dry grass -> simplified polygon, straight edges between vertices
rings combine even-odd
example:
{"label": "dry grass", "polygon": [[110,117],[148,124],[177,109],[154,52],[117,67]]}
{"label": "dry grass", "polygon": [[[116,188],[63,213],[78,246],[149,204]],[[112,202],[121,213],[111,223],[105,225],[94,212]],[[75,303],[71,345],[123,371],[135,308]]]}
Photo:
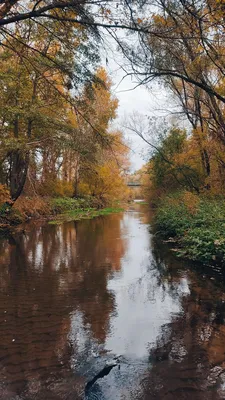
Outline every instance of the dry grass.
{"label": "dry grass", "polygon": [[0,184],[0,206],[6,202],[9,202],[10,200],[10,195],[8,190],[5,185]]}
{"label": "dry grass", "polygon": [[34,197],[20,196],[20,198],[15,202],[14,207],[21,213],[22,217],[28,218],[29,217],[38,217],[47,215],[51,214],[51,207],[49,198],[38,197],[38,196]]}

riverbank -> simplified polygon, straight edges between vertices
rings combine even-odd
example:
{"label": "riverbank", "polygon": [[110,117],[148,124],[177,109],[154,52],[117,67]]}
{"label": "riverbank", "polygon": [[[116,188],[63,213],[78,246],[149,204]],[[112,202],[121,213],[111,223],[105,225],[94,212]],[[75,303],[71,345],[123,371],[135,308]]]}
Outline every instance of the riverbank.
{"label": "riverbank", "polygon": [[45,197],[47,198],[38,197],[32,198],[23,196],[12,206],[8,203],[6,203],[0,207],[0,233],[4,233],[21,224],[32,219],[46,219],[51,224],[57,224],[65,221],[95,218],[100,215],[106,215],[117,212],[123,211],[123,208],[119,206],[118,202],[109,207],[105,207],[95,198],[90,197],[74,199],[70,198],[53,198]]}
{"label": "riverbank", "polygon": [[169,242],[174,243],[176,248],[172,249],[180,256],[204,263],[210,264],[214,263],[225,264],[225,201],[221,198],[218,199],[198,196],[189,192],[185,192],[171,196],[168,196],[161,201],[157,209],[155,219],[155,226],[157,233]]}
{"label": "riverbank", "polygon": [[85,219],[92,219],[99,216],[103,215],[107,215],[124,211],[124,209],[119,207],[111,207],[107,208],[99,209],[92,208],[72,210],[58,215],[49,220],[49,224],[59,224],[65,222],[78,220]]}

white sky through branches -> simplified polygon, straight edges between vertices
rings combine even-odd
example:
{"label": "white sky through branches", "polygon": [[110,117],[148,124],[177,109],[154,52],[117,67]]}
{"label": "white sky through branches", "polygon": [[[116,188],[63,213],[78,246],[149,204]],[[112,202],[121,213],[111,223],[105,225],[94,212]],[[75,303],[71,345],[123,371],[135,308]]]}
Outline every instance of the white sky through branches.
{"label": "white sky through branches", "polygon": [[129,76],[125,77],[126,73],[124,70],[124,60],[116,48],[116,46],[112,39],[105,36],[104,39],[104,47],[102,50],[102,62],[113,83],[112,91],[119,101],[118,116],[116,120],[113,124],[113,127],[122,130],[124,133],[129,146],[131,149],[130,155],[131,165],[131,172],[140,169],[146,162],[148,158],[149,147],[143,140],[133,133],[126,129],[124,129],[125,121],[129,121],[129,115],[136,113],[142,114],[144,119],[147,116],[163,117],[168,116],[175,105],[171,97],[164,88],[156,83],[151,83],[151,88],[147,88],[141,85],[137,87],[138,83],[134,77]]}

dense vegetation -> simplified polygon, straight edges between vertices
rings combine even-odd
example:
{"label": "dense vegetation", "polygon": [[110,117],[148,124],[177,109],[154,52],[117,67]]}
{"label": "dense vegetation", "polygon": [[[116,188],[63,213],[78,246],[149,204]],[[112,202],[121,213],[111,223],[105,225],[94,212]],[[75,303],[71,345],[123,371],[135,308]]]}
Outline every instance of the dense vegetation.
{"label": "dense vegetation", "polygon": [[178,255],[186,257],[205,263],[214,263],[225,264],[225,237],[224,233],[225,225],[224,172],[222,166],[225,161],[224,152],[214,151],[219,141],[211,137],[205,138],[204,143],[209,169],[204,168],[205,159],[195,131],[189,133],[174,126],[158,135],[158,140],[148,164],[139,172],[139,176],[142,181],[144,194],[156,209],[155,221],[156,231],[166,239],[177,244],[175,249]]}
{"label": "dense vegetation", "polygon": [[158,139],[149,161],[139,173],[139,177],[142,181],[144,194],[149,200],[152,206],[156,208],[155,223],[157,233],[172,242],[176,242],[176,250],[178,254],[204,263],[219,263],[225,264],[225,237],[224,233],[225,223],[224,174],[222,166],[225,161],[224,153],[215,151],[215,147],[218,141],[210,137],[204,140],[204,145],[208,155],[207,162],[209,166],[208,173],[204,166],[205,159],[202,155],[202,149],[196,137],[196,130],[188,133],[177,126],[173,126],[158,133]]}
{"label": "dense vegetation", "polygon": [[[10,206],[17,207],[23,213],[27,213],[26,206],[38,210],[46,197],[91,198],[96,200],[98,207],[103,207],[126,195],[124,176],[128,166],[127,151],[121,132],[110,131],[110,123],[116,117],[117,101],[111,93],[111,82],[105,70],[101,67],[102,49],[118,49],[124,58],[122,69],[125,75],[135,76],[139,84],[147,84],[156,78],[176,99],[177,111],[189,121],[187,132],[176,125],[168,128],[163,126],[155,132],[150,119],[147,142],[153,150],[148,164],[145,168],[143,179],[152,203],[158,205],[158,199],[176,191],[185,191],[205,199],[220,196],[222,201],[225,194],[225,135],[224,108],[225,102],[224,31],[225,10],[223,1],[199,0],[184,1],[176,0],[155,0],[130,2],[64,1],[7,1],[0,4],[0,34],[1,38],[0,59],[1,66],[0,115],[0,172],[2,215]],[[135,125],[131,129],[143,137],[142,130]],[[151,136],[152,131],[159,139],[153,142]],[[31,198],[36,200],[32,207]],[[118,34],[119,30],[123,30],[123,34]]]}
{"label": "dense vegetation", "polygon": [[[73,23],[62,26],[59,20],[48,22],[43,19],[37,23],[32,20],[20,22],[11,28],[11,35],[7,31],[0,49],[1,78],[0,105],[0,222],[19,221],[15,214],[27,217],[34,215],[49,214],[59,211],[60,198],[66,198],[61,204],[67,212],[65,204],[77,209],[82,209],[83,202],[88,207],[100,208],[113,204],[117,199],[126,198],[127,191],[124,178],[128,165],[128,152],[121,133],[110,129],[111,122],[116,116],[118,102],[111,92],[111,82],[106,72],[99,64],[100,59],[94,39],[80,26]],[[59,198],[57,206],[50,198]]]}
{"label": "dense vegetation", "polygon": [[183,256],[206,263],[211,263],[215,262],[225,264],[225,238],[224,234],[225,224],[225,203],[223,199],[212,199],[196,196],[189,192],[184,192],[174,195],[168,196],[164,198],[159,207],[156,214],[157,228],[160,234],[171,242],[173,237],[177,243],[176,250],[179,256]]}

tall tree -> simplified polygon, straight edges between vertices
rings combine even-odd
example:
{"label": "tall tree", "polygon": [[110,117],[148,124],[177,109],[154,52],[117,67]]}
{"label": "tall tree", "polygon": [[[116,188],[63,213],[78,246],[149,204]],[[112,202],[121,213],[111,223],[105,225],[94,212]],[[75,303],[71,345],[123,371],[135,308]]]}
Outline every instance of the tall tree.
{"label": "tall tree", "polygon": [[[26,179],[29,163],[30,149],[39,142],[52,143],[54,139],[61,140],[64,133],[71,130],[67,115],[68,103],[76,104],[77,100],[71,95],[67,72],[75,69],[79,70],[74,57],[74,52],[43,27],[30,22],[22,24],[17,30],[17,37],[4,41],[3,46],[0,52],[1,70],[1,92],[0,96],[1,106],[1,113],[0,117],[1,123],[1,158],[6,172],[4,175],[10,189],[12,200],[16,200],[22,192]],[[74,49],[85,44],[86,38],[82,33],[72,40]],[[63,37],[69,36],[69,31],[60,33],[60,26],[55,25],[56,32]],[[82,78],[77,85],[82,89],[82,80],[85,81],[84,71],[78,71]],[[34,51],[26,44],[35,43],[39,51]],[[89,53],[83,56],[88,57]]]}

